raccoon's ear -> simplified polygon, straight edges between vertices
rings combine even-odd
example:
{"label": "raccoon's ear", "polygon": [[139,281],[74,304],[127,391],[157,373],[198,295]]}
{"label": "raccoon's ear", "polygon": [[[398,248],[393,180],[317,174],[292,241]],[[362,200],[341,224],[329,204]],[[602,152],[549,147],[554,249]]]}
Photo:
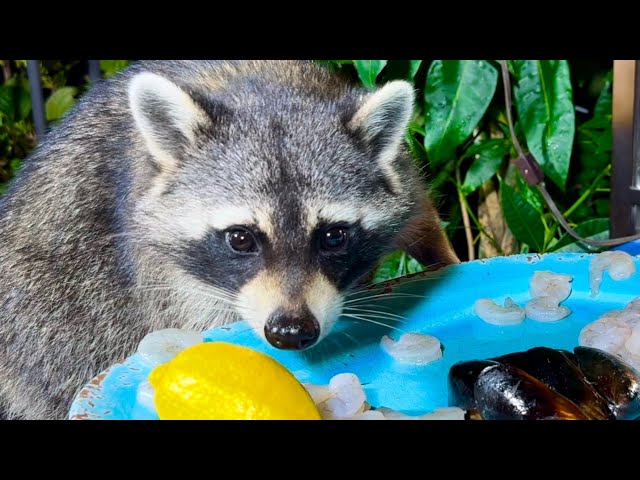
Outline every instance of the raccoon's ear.
{"label": "raccoon's ear", "polygon": [[350,129],[355,132],[372,147],[382,169],[393,178],[393,162],[404,139],[407,128],[413,113],[415,95],[413,87],[407,82],[397,80],[386,84],[368,97],[349,122]]}
{"label": "raccoon's ear", "polygon": [[186,148],[194,139],[195,132],[198,127],[208,122],[207,114],[195,103],[192,97],[168,79],[150,72],[144,72],[135,76],[130,82],[128,91],[130,108],[137,127],[141,134],[160,171],[169,172],[175,170],[179,163],[180,158]]}

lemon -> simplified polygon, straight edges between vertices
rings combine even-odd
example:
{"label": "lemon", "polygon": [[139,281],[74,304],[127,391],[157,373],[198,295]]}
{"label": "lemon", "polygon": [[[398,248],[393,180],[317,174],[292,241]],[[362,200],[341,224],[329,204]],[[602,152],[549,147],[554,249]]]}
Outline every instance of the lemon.
{"label": "lemon", "polygon": [[209,419],[214,420],[247,420],[251,419],[274,420],[309,420],[322,419],[312,399],[300,382],[282,365],[269,356],[248,348],[224,342],[206,342],[187,348],[170,361],[155,368],[148,379],[155,389],[155,403],[160,419],[167,420]]}

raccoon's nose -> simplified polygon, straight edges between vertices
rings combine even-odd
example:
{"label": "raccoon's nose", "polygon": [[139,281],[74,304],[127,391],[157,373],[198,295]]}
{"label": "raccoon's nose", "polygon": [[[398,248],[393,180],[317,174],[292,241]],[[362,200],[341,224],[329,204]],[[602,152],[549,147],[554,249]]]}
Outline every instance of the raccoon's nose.
{"label": "raccoon's nose", "polygon": [[317,341],[320,333],[320,327],[316,319],[311,315],[306,316],[294,315],[285,312],[275,311],[271,316],[265,325],[264,331],[267,341],[276,348],[287,350],[302,350],[311,346]]}

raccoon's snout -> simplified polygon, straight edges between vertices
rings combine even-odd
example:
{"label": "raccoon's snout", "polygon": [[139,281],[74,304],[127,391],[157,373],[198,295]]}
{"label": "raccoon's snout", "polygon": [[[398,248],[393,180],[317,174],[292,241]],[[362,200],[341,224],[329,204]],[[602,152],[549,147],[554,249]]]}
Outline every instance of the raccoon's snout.
{"label": "raccoon's snout", "polygon": [[267,321],[264,328],[265,337],[270,344],[277,348],[285,350],[302,350],[311,346],[317,342],[320,334],[320,325],[310,312],[304,315],[294,314],[279,310],[271,315]]}

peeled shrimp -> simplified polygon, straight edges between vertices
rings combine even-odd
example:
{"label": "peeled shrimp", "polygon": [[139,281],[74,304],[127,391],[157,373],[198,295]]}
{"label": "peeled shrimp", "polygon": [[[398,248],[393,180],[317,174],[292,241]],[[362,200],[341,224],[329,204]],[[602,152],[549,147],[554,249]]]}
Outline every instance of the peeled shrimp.
{"label": "peeled shrimp", "polygon": [[631,355],[636,356],[640,356],[640,324],[636,324],[633,328],[631,333],[625,342],[624,346]]}
{"label": "peeled shrimp", "polygon": [[166,363],[173,359],[177,354],[189,347],[200,343],[203,341],[201,333],[196,331],[171,328],[152,332],[146,335],[139,344],[137,351],[144,363],[153,368],[161,364]]}
{"label": "peeled shrimp", "polygon": [[559,303],[567,299],[572,291],[571,283],[574,277],[566,274],[558,274],[548,271],[535,271],[530,283],[530,294],[532,298],[541,297],[551,297],[557,299]]}
{"label": "peeled shrimp", "polygon": [[437,409],[432,412],[417,416],[409,416],[384,407],[373,410],[367,402],[365,393],[357,376],[351,373],[343,373],[332,377],[328,385],[319,385],[308,383],[302,383],[313,399],[323,420],[453,420],[464,420],[465,411],[457,407],[446,407]]}
{"label": "peeled shrimp", "polygon": [[429,335],[414,333],[407,333],[400,336],[397,342],[385,335],[381,340],[381,347],[391,356],[401,363],[417,365],[425,365],[442,358],[442,353],[440,341],[434,337]]}
{"label": "peeled shrimp", "polygon": [[149,381],[144,381],[139,384],[136,395],[136,399],[137,403],[152,412],[156,412],[155,402],[154,401],[155,391],[153,387]]}
{"label": "peeled shrimp", "polygon": [[346,418],[346,420],[386,420],[385,416],[377,410],[369,410],[359,413],[350,418]]}
{"label": "peeled shrimp", "polygon": [[630,302],[626,305],[625,310],[629,310],[639,312],[640,314],[640,297],[637,297]]}
{"label": "peeled shrimp", "polygon": [[617,315],[610,312],[608,316],[605,314],[597,320],[585,326],[581,331],[579,337],[579,345],[596,348],[611,353],[617,353],[624,348],[625,344],[632,334],[632,330],[628,323],[621,319]]}
{"label": "peeled shrimp", "polygon": [[369,406],[366,401],[366,397],[360,381],[356,375],[351,373],[343,373],[335,376],[330,380],[329,385],[317,385],[308,383],[302,384],[313,399],[322,418],[326,420],[351,418],[368,410]]}
{"label": "peeled shrimp", "polygon": [[608,271],[611,279],[615,281],[621,281],[629,278],[635,273],[636,269],[633,258],[628,253],[621,251],[605,251],[594,257],[589,266],[589,280],[591,292],[591,297],[596,296],[599,292],[605,270]]}
{"label": "peeled shrimp", "polygon": [[375,410],[384,414],[384,418],[390,420],[464,420],[466,412],[458,407],[445,407],[436,409],[432,412],[416,416],[412,416],[401,413],[385,407],[382,407]]}
{"label": "peeled shrimp", "polygon": [[514,302],[509,296],[504,300],[504,306],[499,305],[491,299],[485,298],[478,299],[475,303],[474,308],[474,313],[486,322],[493,325],[504,326],[516,325],[522,322],[525,318],[525,310]]}
{"label": "peeled shrimp", "polygon": [[541,322],[553,322],[558,321],[568,316],[571,312],[567,307],[559,305],[559,300],[555,297],[543,296],[531,299],[525,306],[526,316],[533,320]]}

